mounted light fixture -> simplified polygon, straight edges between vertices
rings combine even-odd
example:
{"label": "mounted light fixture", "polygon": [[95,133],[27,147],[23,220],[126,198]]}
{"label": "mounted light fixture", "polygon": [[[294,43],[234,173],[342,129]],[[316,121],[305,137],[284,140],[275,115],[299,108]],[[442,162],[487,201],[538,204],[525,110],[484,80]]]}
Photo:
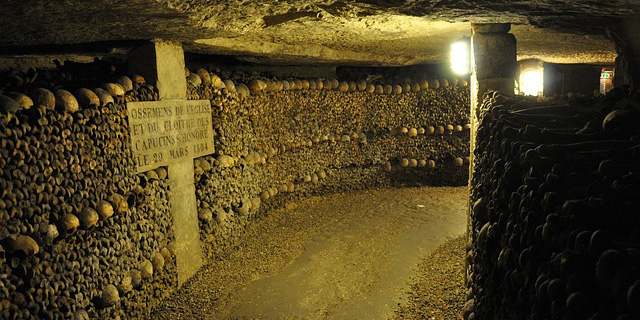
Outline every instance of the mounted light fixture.
{"label": "mounted light fixture", "polygon": [[450,45],[450,60],[451,68],[453,72],[459,75],[467,75],[471,73],[471,58],[470,37],[463,37]]}
{"label": "mounted light fixture", "polygon": [[518,62],[518,75],[516,89],[516,93],[523,95],[538,96],[543,95],[544,89],[544,61],[537,59],[526,59]]}
{"label": "mounted light fixture", "polygon": [[544,88],[543,85],[544,77],[542,69],[532,69],[526,69],[521,73],[520,78],[520,92],[526,95],[537,96],[542,94]]}

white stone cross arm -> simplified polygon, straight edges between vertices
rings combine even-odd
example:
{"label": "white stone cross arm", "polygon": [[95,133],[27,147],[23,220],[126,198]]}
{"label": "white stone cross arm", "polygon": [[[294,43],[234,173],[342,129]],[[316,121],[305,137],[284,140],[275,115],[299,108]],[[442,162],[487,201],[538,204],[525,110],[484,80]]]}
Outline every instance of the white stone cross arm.
{"label": "white stone cross arm", "polygon": [[128,102],[127,106],[131,140],[131,147],[136,162],[137,174],[148,171],[158,167],[191,160],[214,152],[213,137],[213,130],[211,122],[211,106],[209,100],[164,100],[162,101],[140,102]]}

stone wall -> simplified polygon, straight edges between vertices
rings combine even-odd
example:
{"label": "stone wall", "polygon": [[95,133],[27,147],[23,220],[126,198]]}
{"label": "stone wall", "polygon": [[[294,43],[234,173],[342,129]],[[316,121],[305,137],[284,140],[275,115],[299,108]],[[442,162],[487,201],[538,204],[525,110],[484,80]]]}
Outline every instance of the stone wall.
{"label": "stone wall", "polygon": [[524,100],[512,100],[493,92],[486,94],[479,116],[471,197],[472,209],[472,238],[467,257],[471,265],[465,319],[637,319],[640,315],[640,230],[638,190],[640,183],[638,179],[638,121],[640,113],[636,106],[640,96],[618,87],[605,97],[586,100],[563,100],[540,103]]}
{"label": "stone wall", "polygon": [[[344,81],[315,79],[261,80],[242,79],[248,85],[224,81],[200,68],[196,74],[190,74],[190,97],[211,100],[214,109],[213,123],[216,134],[216,154],[196,160],[196,184],[202,239],[209,258],[228,250],[241,235],[243,226],[252,220],[289,201],[314,195],[385,186],[428,185],[466,185],[469,146],[468,105],[469,90],[464,81],[445,79],[398,84],[369,83],[369,93],[365,81]],[[376,92],[376,84],[382,92]],[[323,83],[319,90],[317,83]]]}

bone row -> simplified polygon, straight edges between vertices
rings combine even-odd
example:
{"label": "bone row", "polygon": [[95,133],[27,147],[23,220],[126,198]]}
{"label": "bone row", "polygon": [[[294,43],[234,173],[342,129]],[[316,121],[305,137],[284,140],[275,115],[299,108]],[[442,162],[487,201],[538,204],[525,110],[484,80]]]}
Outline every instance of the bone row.
{"label": "bone row", "polygon": [[[33,107],[42,108],[49,110],[58,110],[71,113],[76,112],[83,108],[91,106],[105,106],[115,101],[119,97],[125,97],[126,93],[134,90],[134,86],[137,88],[145,84],[145,79],[135,74],[132,79],[126,76],[119,77],[112,83],[105,83],[98,87],[93,89],[81,88],[76,89],[73,93],[63,89],[57,89],[53,91],[43,88],[35,88],[25,93],[12,91],[4,94],[0,94],[0,111],[16,113],[19,110],[27,110]],[[138,100],[153,100],[157,99],[157,95],[151,86],[147,86],[148,90],[138,93]],[[132,101],[131,96],[126,99]]]}
{"label": "bone row", "polygon": [[293,90],[334,90],[342,92],[354,92],[358,91],[376,94],[394,95],[411,92],[418,92],[433,89],[456,87],[460,86],[464,87],[468,87],[468,81],[464,79],[460,80],[456,78],[449,80],[444,78],[440,79],[424,80],[418,82],[398,84],[376,84],[368,82],[364,80],[354,81],[340,81],[336,79],[303,79],[281,80],[257,79],[253,80],[246,84],[242,83],[235,84],[232,80],[228,79],[223,80],[217,75],[209,72],[202,68],[198,68],[195,73],[186,68],[186,75],[188,84],[194,87],[198,87],[202,85],[209,85],[219,89],[225,89],[230,92],[238,93],[241,97],[245,97],[258,94],[262,92],[273,92]]}

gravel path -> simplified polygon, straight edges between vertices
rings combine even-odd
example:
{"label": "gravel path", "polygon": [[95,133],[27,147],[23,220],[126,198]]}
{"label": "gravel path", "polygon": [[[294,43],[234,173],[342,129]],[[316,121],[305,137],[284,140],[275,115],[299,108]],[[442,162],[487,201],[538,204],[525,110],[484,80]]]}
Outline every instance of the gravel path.
{"label": "gravel path", "polygon": [[413,278],[408,296],[396,310],[395,319],[409,319],[448,320],[463,319],[462,313],[465,302],[464,273],[465,243],[465,236],[460,236],[444,244],[432,254],[420,262],[417,276]]}
{"label": "gravel path", "polygon": [[226,255],[209,262],[197,275],[156,309],[149,319],[386,319],[394,317],[394,309],[407,298],[408,284],[416,274],[416,269],[421,257],[426,257],[449,238],[460,235],[465,231],[467,188],[426,188],[384,189],[316,197],[290,204],[255,223],[250,224],[240,246]]}

